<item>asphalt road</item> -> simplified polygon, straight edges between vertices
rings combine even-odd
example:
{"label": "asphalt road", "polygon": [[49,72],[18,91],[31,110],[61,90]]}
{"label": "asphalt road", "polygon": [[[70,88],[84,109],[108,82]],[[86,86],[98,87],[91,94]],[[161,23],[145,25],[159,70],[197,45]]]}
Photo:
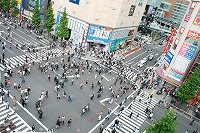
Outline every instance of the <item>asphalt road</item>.
{"label": "asphalt road", "polygon": [[[49,68],[47,74],[41,74],[38,69],[38,65],[36,64],[32,66],[31,74],[25,77],[26,84],[22,84],[22,88],[29,87],[31,88],[31,91],[28,104],[26,108],[23,108],[19,103],[17,114],[23,118],[30,126],[35,125],[38,132],[45,131],[53,126],[55,129],[55,124],[59,116],[65,116],[67,122],[70,118],[72,121],[71,128],[68,128],[67,123],[63,126],[62,123],[60,128],[55,130],[58,132],[66,132],[73,133],[79,131],[84,133],[88,132],[96,126],[97,128],[92,132],[97,132],[99,129],[97,118],[97,114],[103,110],[103,118],[106,116],[109,109],[119,111],[118,107],[120,102],[122,101],[133,92],[131,90],[125,95],[121,97],[115,102],[111,105],[107,103],[105,107],[100,101],[104,100],[109,97],[110,97],[110,93],[108,91],[109,86],[114,83],[117,73],[115,70],[110,74],[104,73],[97,76],[97,79],[95,79],[95,72],[88,74],[89,70],[85,70],[84,75],[81,75],[79,79],[74,81],[74,85],[71,85],[71,77],[67,83],[66,81],[65,87],[60,91],[66,90],[68,97],[71,93],[73,96],[72,102],[70,102],[65,98],[63,97],[59,100],[56,99],[56,93],[54,90],[55,84],[52,79],[57,75],[61,75],[63,71],[61,68],[59,71],[51,71]],[[19,27],[15,30],[13,26],[9,26],[12,28],[13,35],[12,40],[14,45],[10,50],[9,45],[11,38],[8,39],[6,48],[5,52],[6,58],[21,57],[20,55],[26,55],[27,51],[26,50],[32,43],[37,44],[41,44],[38,50],[43,50],[48,45],[48,41],[44,40],[36,40],[36,35],[32,34],[26,34],[25,30],[23,30]],[[134,68],[133,73],[135,74],[149,66],[153,66],[162,52],[164,47],[158,45],[159,41],[154,44],[146,45],[145,48],[135,52],[127,57],[124,61],[125,65],[130,65]],[[49,92],[49,97],[45,99],[41,107],[44,114],[44,118],[41,122],[38,118],[38,114],[34,104],[39,100],[40,95],[43,90]],[[9,88],[11,92],[11,96],[16,96],[18,101],[19,101],[21,93],[17,90],[13,89],[13,83],[15,82],[21,85],[21,80],[16,72],[11,79],[11,87]],[[91,83],[97,84],[95,83],[103,77],[103,84],[105,88],[101,97],[97,99],[97,92],[100,87],[96,85],[94,90],[91,89]],[[142,68],[138,68],[137,65],[138,62],[149,55],[148,49],[152,49],[154,50],[150,53],[154,55],[154,59],[152,61],[148,61]],[[84,106],[90,102],[90,111],[85,114],[84,116],[80,116],[81,111]],[[4,42],[8,34],[6,25],[0,25],[0,29],[3,31],[2,36]],[[113,111],[113,115],[111,115],[110,121],[102,121],[105,125],[109,125],[111,121],[117,118]],[[27,48],[23,49],[16,49],[14,46],[17,44],[21,45],[25,44]],[[118,89],[126,84],[120,85],[118,82],[117,85],[113,87],[116,92]],[[52,61],[60,61],[61,57],[61,50],[59,56],[60,57],[49,59]],[[155,110],[156,114],[164,115],[160,108],[159,110]],[[90,100],[90,94],[95,94],[94,100]],[[47,78],[48,74],[50,74],[52,80],[49,82]],[[11,99],[6,97],[6,99],[13,107]],[[84,85],[82,91],[79,87],[82,82]],[[2,53],[2,45],[0,45],[0,53]],[[71,76],[73,76],[75,72],[74,68]],[[96,67],[92,60],[91,62],[95,68]],[[90,82],[86,85],[86,79]],[[145,125],[140,128],[144,130]],[[91,60],[91,57],[85,57],[87,58]],[[84,58],[81,62],[85,62]],[[80,61],[77,58],[76,61]],[[14,71],[18,71],[15,68]],[[59,48],[54,48],[55,50]],[[131,101],[129,99],[129,104]],[[126,102],[126,107],[128,104]],[[63,57],[66,58],[66,55]]]}

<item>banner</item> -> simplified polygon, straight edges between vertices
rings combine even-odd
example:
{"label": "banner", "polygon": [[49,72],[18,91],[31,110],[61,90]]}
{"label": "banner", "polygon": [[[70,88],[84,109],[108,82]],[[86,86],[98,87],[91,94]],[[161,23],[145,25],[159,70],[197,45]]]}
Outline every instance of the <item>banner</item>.
{"label": "banner", "polygon": [[104,44],[108,44],[110,41],[112,33],[112,29],[110,28],[106,28],[98,26],[90,25],[88,29],[87,40],[90,41],[91,41]]}
{"label": "banner", "polygon": [[164,64],[168,67],[170,64],[172,60],[174,55],[173,55],[169,50],[165,56],[164,60]]}
{"label": "banner", "polygon": [[193,31],[189,30],[187,36],[194,39],[199,40],[200,40],[200,33]]}

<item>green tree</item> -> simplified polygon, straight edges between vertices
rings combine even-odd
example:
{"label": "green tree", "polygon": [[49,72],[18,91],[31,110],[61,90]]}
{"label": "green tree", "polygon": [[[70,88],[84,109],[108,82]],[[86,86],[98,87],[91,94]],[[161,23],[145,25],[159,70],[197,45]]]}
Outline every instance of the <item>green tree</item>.
{"label": "green tree", "polygon": [[10,11],[11,4],[10,0],[1,0],[1,6],[4,13],[5,11],[8,18],[9,9]]}
{"label": "green tree", "polygon": [[53,11],[52,4],[50,1],[50,4],[46,12],[46,19],[44,24],[47,30],[48,34],[52,31],[53,31],[53,26],[55,25],[55,21]]}
{"label": "green tree", "polygon": [[32,18],[32,22],[35,28],[38,29],[39,29],[41,21],[40,14],[40,12],[38,0],[36,0],[34,9]]}
{"label": "green tree", "polygon": [[187,82],[182,83],[182,84],[179,88],[177,92],[177,98],[181,101],[185,101],[191,98],[193,98],[200,84],[200,65],[198,65],[195,69],[193,73],[191,74],[190,75],[186,81]]}
{"label": "green tree", "polygon": [[64,10],[60,19],[60,23],[58,27],[58,29],[57,36],[61,38],[61,43],[63,39],[63,38],[67,38],[69,35],[69,31],[67,27],[68,23],[67,13],[66,12],[66,8],[64,8]]}
{"label": "green tree", "polygon": [[172,111],[168,110],[165,113],[166,116],[165,117],[161,117],[161,119],[156,121],[154,125],[150,125],[146,130],[146,133],[174,133],[176,132],[175,127],[179,124],[175,121],[174,120],[175,115]]}
{"label": "green tree", "polygon": [[17,0],[12,0],[10,4],[10,8],[13,8],[17,6],[18,4]]}
{"label": "green tree", "polygon": [[12,0],[10,6],[10,7],[12,10],[11,16],[12,15],[14,17],[15,17],[19,14],[19,10],[17,6],[18,6],[17,0]]}
{"label": "green tree", "polygon": [[12,14],[13,17],[15,17],[19,14],[19,10],[17,6],[16,5],[13,9]]}

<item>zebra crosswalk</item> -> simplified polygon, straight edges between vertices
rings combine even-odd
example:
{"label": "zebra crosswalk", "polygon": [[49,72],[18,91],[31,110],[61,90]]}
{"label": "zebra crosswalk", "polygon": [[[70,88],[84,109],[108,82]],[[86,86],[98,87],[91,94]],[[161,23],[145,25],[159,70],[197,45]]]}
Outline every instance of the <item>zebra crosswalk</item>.
{"label": "zebra crosswalk", "polygon": [[[124,76],[129,80],[132,82],[133,82],[136,76],[136,73],[139,71],[133,68],[132,69],[127,66],[128,67],[124,67],[122,74]],[[118,66],[114,65],[111,67],[114,71],[119,72],[120,70],[116,67]]]}
{"label": "zebra crosswalk", "polygon": [[[47,55],[49,59],[54,57],[58,57],[62,55],[63,53],[63,51],[57,48],[54,49],[48,50],[44,50],[40,52],[29,53],[25,55],[21,55],[9,58],[6,58],[5,61],[5,65],[1,64],[0,65],[0,70],[3,71],[6,69],[4,68],[12,69],[17,67],[17,63],[20,66],[24,65],[25,63],[26,65],[26,57],[28,62],[29,63],[34,61],[35,62],[39,62],[45,60],[47,60]],[[53,57],[52,55],[53,52]]]}
{"label": "zebra crosswalk", "polygon": [[[155,106],[157,102],[153,99],[149,98],[149,95],[144,93],[143,94],[139,96],[131,103],[131,107],[127,106],[118,117],[115,118],[106,128],[106,129],[108,133],[114,129],[115,127],[116,132],[119,133],[127,133],[134,132],[135,128],[136,129],[139,131],[140,126],[141,126],[147,117],[147,114],[145,112],[146,108],[153,109]],[[117,119],[121,125],[118,125],[116,128],[114,124]],[[130,118],[130,114],[132,113],[132,115]]]}
{"label": "zebra crosswalk", "polygon": [[[31,132],[32,129],[31,128],[18,114],[14,113],[14,111],[10,108],[6,109],[6,105],[3,103],[1,103],[0,106],[0,125],[4,123],[4,121],[8,114],[9,116],[9,120],[13,122],[16,127],[14,130],[16,132]],[[10,129],[8,128],[5,130],[10,131]]]}

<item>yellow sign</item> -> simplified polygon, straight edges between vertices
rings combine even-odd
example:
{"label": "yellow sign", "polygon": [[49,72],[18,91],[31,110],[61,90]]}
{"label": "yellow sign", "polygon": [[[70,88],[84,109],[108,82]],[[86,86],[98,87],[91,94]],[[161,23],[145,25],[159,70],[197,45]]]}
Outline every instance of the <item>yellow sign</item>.
{"label": "yellow sign", "polygon": [[18,4],[21,4],[22,2],[22,0],[17,0]]}

